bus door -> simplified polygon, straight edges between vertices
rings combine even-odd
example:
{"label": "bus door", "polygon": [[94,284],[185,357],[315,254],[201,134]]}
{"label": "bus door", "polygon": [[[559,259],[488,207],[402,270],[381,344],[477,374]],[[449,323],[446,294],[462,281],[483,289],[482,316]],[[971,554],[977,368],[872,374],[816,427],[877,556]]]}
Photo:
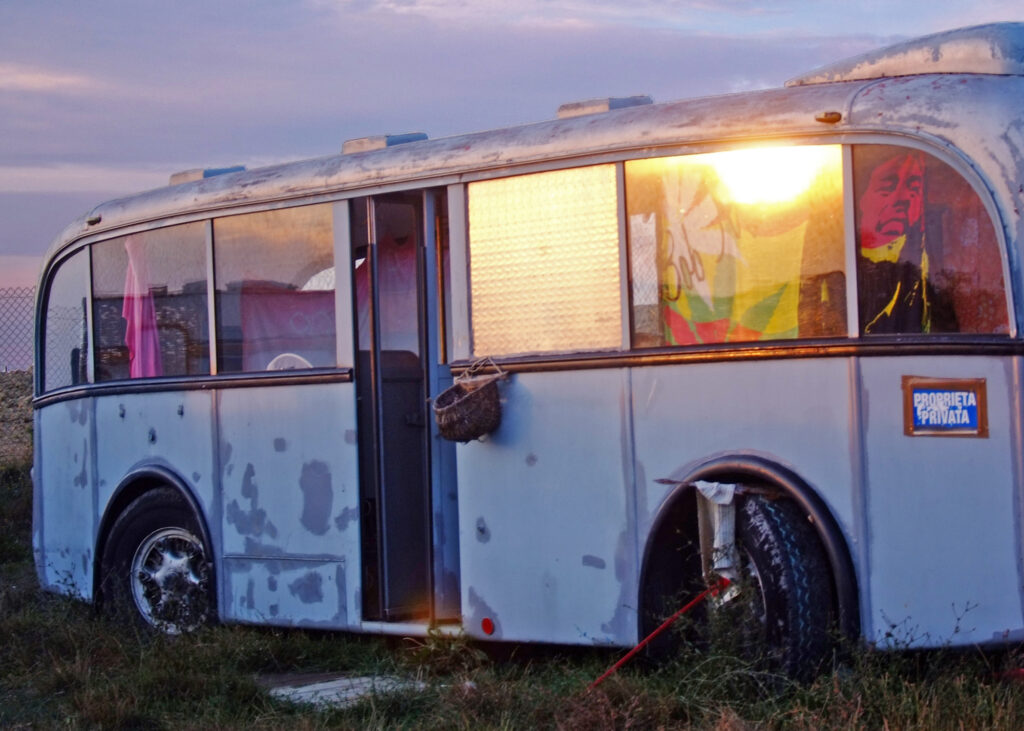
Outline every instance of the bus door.
{"label": "bus door", "polygon": [[428,304],[437,303],[436,270],[436,222],[433,193],[413,192],[361,198],[353,202],[352,219],[353,270],[357,337],[356,377],[357,381],[361,508],[363,617],[370,620],[433,620],[446,613],[443,582],[435,582],[435,547],[431,536],[447,533],[436,529],[434,504],[433,475],[440,474],[430,458],[433,444],[427,398],[437,370],[436,338],[428,337]]}

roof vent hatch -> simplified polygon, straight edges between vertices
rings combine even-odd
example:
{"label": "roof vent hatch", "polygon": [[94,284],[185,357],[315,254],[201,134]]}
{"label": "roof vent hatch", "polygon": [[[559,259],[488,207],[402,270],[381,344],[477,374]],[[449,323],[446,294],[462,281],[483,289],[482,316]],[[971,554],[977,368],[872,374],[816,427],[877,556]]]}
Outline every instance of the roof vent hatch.
{"label": "roof vent hatch", "polygon": [[182,183],[191,182],[203,179],[225,174],[245,171],[247,167],[240,165],[220,168],[198,168],[177,172],[170,176],[169,185],[177,185]]}
{"label": "roof vent hatch", "polygon": [[564,119],[593,114],[603,113],[614,110],[638,106],[650,105],[654,102],[650,95],[638,95],[627,97],[612,97],[593,99],[562,104],[558,109],[557,115],[558,119]]}
{"label": "roof vent hatch", "polygon": [[343,143],[342,154],[351,154],[376,150],[412,142],[427,140],[428,136],[420,131],[402,134],[386,135],[377,135],[347,140]]}

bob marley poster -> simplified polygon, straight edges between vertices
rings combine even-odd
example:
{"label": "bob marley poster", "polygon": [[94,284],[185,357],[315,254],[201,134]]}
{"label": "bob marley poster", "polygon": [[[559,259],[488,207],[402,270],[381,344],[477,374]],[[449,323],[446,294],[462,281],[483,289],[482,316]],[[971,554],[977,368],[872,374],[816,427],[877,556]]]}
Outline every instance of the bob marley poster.
{"label": "bob marley poster", "polygon": [[855,184],[859,312],[860,330],[866,334],[907,333],[1006,333],[1008,328],[1000,253],[992,224],[982,202],[966,180],[945,163],[921,151],[904,147],[881,145],[862,145],[853,147],[853,179]]}

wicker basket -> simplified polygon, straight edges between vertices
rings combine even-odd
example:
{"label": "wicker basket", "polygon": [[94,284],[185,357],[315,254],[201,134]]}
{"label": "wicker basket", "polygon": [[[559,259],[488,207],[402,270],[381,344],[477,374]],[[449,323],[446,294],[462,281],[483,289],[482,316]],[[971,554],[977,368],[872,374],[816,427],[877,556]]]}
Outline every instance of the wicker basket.
{"label": "wicker basket", "polygon": [[442,437],[451,441],[469,442],[493,431],[501,424],[501,408],[497,383],[503,376],[499,375],[486,376],[461,380],[437,396],[433,404],[435,419]]}

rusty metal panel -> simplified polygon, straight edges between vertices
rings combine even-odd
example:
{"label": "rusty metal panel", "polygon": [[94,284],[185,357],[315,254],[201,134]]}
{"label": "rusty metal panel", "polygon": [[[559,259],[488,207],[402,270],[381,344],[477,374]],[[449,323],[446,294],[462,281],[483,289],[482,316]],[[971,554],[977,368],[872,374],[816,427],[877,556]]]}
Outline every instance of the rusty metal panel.
{"label": "rusty metal panel", "polygon": [[[1014,456],[1018,438],[1014,424],[1021,395],[1005,359],[978,357],[905,357],[866,359],[861,362],[867,522],[870,526],[869,563],[864,573],[871,606],[862,618],[866,638],[873,642],[903,646],[966,645],[1024,637],[1024,609],[1019,580]],[[984,379],[988,398],[988,436],[981,437],[906,436],[902,376],[954,379]]]}
{"label": "rusty metal panel", "polygon": [[97,526],[95,502],[95,468],[93,462],[93,446],[95,418],[92,398],[79,398],[52,405],[37,412],[35,425],[38,434],[46,434],[46,440],[37,440],[34,460],[34,513],[33,542],[37,571],[42,586],[47,589],[87,599],[92,598],[93,580],[93,544]]}
{"label": "rusty metal panel", "polygon": [[[634,523],[633,483],[629,415],[629,376],[626,370],[594,370],[590,371],[518,374],[504,386],[504,411],[500,428],[482,441],[457,446],[459,515],[463,614],[466,633],[471,637],[576,644],[630,644],[635,642],[638,559]],[[493,622],[493,635],[484,631],[483,619]]]}
{"label": "rusty metal panel", "polygon": [[[288,626],[319,627],[335,629],[354,626],[349,614],[352,604],[345,561],[317,561],[269,560],[257,561],[230,557],[224,561],[225,585],[224,614],[240,622]],[[353,579],[359,575],[357,569],[353,574]]]}
{"label": "rusty metal panel", "polygon": [[[218,409],[222,495],[223,548],[227,570],[225,610],[231,618],[258,621],[253,612],[268,614],[270,605],[278,606],[277,622],[319,622],[328,616],[344,618],[340,628],[359,621],[359,498],[354,384],[345,383],[225,390],[220,394]],[[314,572],[325,581],[338,573],[326,564],[357,568],[347,570],[343,605],[336,592],[326,590],[321,600],[313,601],[314,592],[303,595],[310,601],[291,602],[282,594],[283,588],[271,589],[267,576],[274,566],[289,566],[288,572]],[[250,568],[254,595],[249,598]]]}
{"label": "rusty metal panel", "polygon": [[916,38],[834,63],[788,81],[787,86],[899,76],[928,73],[967,73],[1009,75],[1024,75],[1024,23],[991,23],[932,34]]}
{"label": "rusty metal panel", "polygon": [[214,437],[212,425],[211,394],[200,390],[159,393],[128,393],[96,397],[97,446],[97,490],[101,514],[119,484],[130,472],[152,466],[167,470],[178,477],[196,499],[207,517],[215,507],[216,479],[214,468]]}

